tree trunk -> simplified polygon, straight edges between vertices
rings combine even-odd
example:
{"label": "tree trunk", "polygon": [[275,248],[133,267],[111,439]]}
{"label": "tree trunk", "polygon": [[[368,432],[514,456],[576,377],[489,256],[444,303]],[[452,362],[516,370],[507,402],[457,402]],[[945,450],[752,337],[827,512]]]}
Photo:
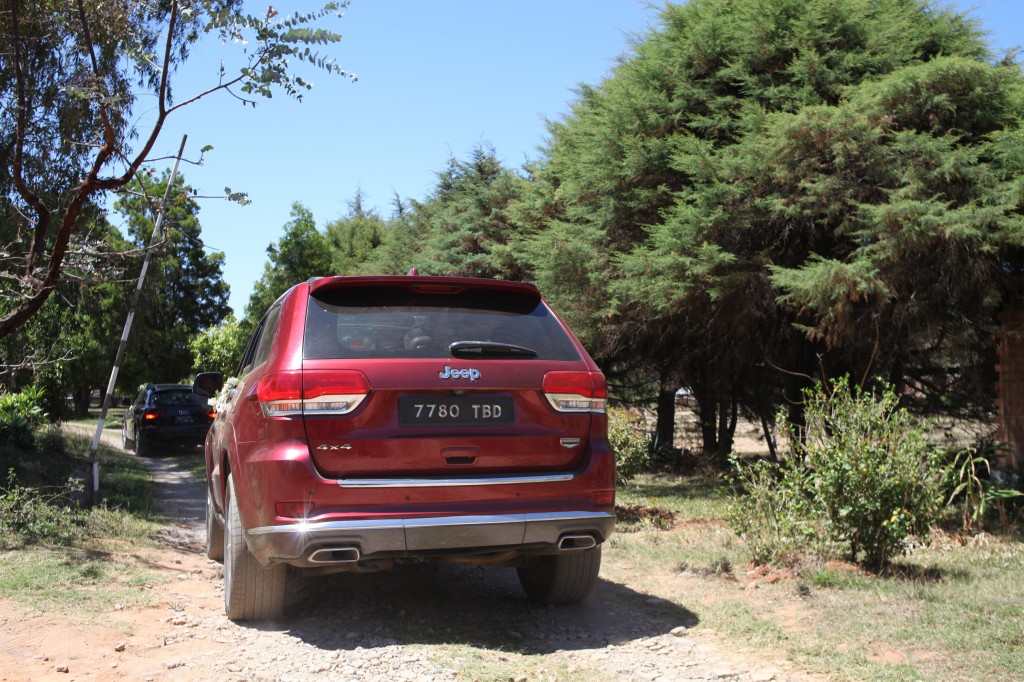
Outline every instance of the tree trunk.
{"label": "tree trunk", "polygon": [[656,428],[652,450],[671,450],[674,445],[675,421],[675,397],[676,387],[662,382],[658,397]]}
{"label": "tree trunk", "polygon": [[717,402],[706,395],[698,397],[695,392],[695,397],[698,403],[698,415],[702,440],[702,454],[707,457],[714,457],[718,450],[717,407]]}
{"label": "tree trunk", "polygon": [[762,411],[760,418],[763,433],[769,452],[769,458],[771,462],[779,462],[776,446],[776,441],[774,436],[771,431],[768,420],[764,413]]}
{"label": "tree trunk", "polygon": [[799,401],[791,401],[789,404],[787,419],[789,424],[801,445],[806,443],[806,421],[803,400]]}
{"label": "tree trunk", "polygon": [[733,391],[730,397],[722,399],[719,407],[718,456],[718,463],[723,466],[727,464],[728,455],[733,451],[734,438],[738,415],[738,405]]}
{"label": "tree trunk", "polygon": [[87,387],[78,387],[72,393],[74,408],[74,413],[75,417],[80,419],[88,416],[88,411],[91,395],[91,388]]}

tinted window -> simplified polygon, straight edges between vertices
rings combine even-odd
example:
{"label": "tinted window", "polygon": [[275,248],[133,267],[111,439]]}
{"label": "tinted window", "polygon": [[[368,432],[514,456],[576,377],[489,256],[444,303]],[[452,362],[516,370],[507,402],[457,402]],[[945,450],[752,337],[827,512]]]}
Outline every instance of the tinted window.
{"label": "tinted window", "polygon": [[494,292],[474,292],[457,296],[424,295],[395,287],[374,289],[342,289],[318,293],[309,299],[304,340],[304,357],[309,359],[348,358],[449,357],[449,344],[459,341],[487,341],[524,347],[536,351],[536,359],[575,361],[581,359],[574,346],[546,305],[534,299]]}
{"label": "tinted window", "polygon": [[256,361],[259,349],[264,351],[264,361],[269,353],[269,342],[273,335],[272,333],[268,335],[264,333],[272,317],[275,327],[280,311],[280,306],[275,306],[265,313],[259,324],[253,333],[248,342],[239,367],[238,375],[243,376],[260,363]]}
{"label": "tinted window", "polygon": [[256,347],[262,327],[262,322],[253,333],[248,342],[237,372],[239,376],[245,375],[252,367],[252,363],[255,353]]}
{"label": "tinted window", "polygon": [[263,325],[263,329],[262,334],[257,346],[253,363],[254,367],[260,365],[267,360],[270,351],[272,339],[273,339],[279,319],[281,310],[281,306],[277,306],[270,310]]}
{"label": "tinted window", "polygon": [[153,394],[153,404],[157,406],[170,406],[193,405],[206,406],[208,399],[192,393],[190,389],[188,390],[174,390],[158,391]]}

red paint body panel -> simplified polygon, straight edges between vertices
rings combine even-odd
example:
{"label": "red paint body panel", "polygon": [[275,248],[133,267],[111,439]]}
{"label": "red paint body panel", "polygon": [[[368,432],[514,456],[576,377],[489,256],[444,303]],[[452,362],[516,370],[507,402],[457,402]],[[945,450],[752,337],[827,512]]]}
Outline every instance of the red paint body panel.
{"label": "red paint body panel", "polygon": [[[222,516],[227,472],[233,473],[241,521],[249,533],[247,541],[260,563],[301,563],[317,546],[277,537],[289,523],[317,529],[339,521],[445,517],[534,518],[548,514],[601,515],[604,520],[590,531],[601,543],[610,530],[614,504],[606,493],[615,489],[614,455],[607,441],[603,399],[580,412],[558,412],[542,389],[545,374],[551,370],[600,374],[597,366],[560,319],[546,307],[535,287],[529,284],[462,278],[422,277],[330,277],[294,286],[279,299],[253,338],[236,387],[222,404],[207,439],[207,468],[215,512]],[[318,305],[328,311],[356,309],[367,299],[408,299],[415,304],[374,306],[375,321],[409,325],[389,333],[394,338],[422,333],[417,322],[429,323],[434,310],[454,305],[458,314],[489,313],[485,303],[492,296],[513,306],[502,310],[503,319],[522,320],[565,337],[552,345],[557,357],[456,357],[448,352],[449,338],[438,347],[444,351],[413,357],[306,357],[313,340],[306,335],[327,333],[322,348],[337,340],[356,356],[373,351],[366,342],[352,343],[347,331],[357,325],[342,321],[327,330],[307,328],[307,311]],[[261,380],[274,372],[299,372],[329,386],[331,373],[360,371],[369,386],[364,395],[327,396],[329,406],[357,403],[349,412],[310,414],[309,405],[293,414],[269,417],[257,391]],[[398,405],[405,398],[415,406],[457,406],[468,414],[500,405],[503,422],[481,420],[464,423],[401,423]],[[312,510],[305,520],[278,517],[278,503],[301,503]],[[461,295],[474,302],[464,310],[457,305]]]}

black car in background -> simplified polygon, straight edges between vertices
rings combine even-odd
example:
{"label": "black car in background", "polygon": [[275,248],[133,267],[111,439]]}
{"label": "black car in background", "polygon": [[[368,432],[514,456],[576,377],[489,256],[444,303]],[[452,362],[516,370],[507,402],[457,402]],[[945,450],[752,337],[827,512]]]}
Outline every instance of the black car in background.
{"label": "black car in background", "polygon": [[167,384],[149,384],[142,388],[125,414],[122,429],[122,448],[133,449],[136,455],[145,456],[156,446],[196,446],[203,443],[207,432],[215,416],[215,411],[206,398],[193,393],[191,385]]}

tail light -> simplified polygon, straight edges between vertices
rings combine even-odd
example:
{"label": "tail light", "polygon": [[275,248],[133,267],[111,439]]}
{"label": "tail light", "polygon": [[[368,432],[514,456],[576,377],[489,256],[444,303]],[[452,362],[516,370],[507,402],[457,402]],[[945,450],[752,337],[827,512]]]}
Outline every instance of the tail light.
{"label": "tail light", "polygon": [[369,392],[369,382],[362,373],[357,371],[326,371],[320,372],[308,371],[303,374],[303,412],[307,414],[346,414],[356,409]]}
{"label": "tail light", "polygon": [[607,398],[607,386],[604,375],[598,372],[578,371],[553,371],[545,374],[542,385],[545,396],[556,411],[570,413],[591,413],[602,414],[606,412]]}
{"label": "tail light", "polygon": [[151,422],[155,421],[159,419],[163,416],[161,411],[156,410],[145,410],[142,415],[144,422]]}
{"label": "tail light", "polygon": [[262,377],[257,384],[256,394],[265,417],[293,416],[302,414],[302,402],[301,397],[302,371],[287,371],[268,374]]}
{"label": "tail light", "polygon": [[369,384],[363,373],[356,371],[284,371],[266,375],[258,381],[256,393],[265,417],[294,416],[306,414],[346,414],[356,409],[369,392]]}

